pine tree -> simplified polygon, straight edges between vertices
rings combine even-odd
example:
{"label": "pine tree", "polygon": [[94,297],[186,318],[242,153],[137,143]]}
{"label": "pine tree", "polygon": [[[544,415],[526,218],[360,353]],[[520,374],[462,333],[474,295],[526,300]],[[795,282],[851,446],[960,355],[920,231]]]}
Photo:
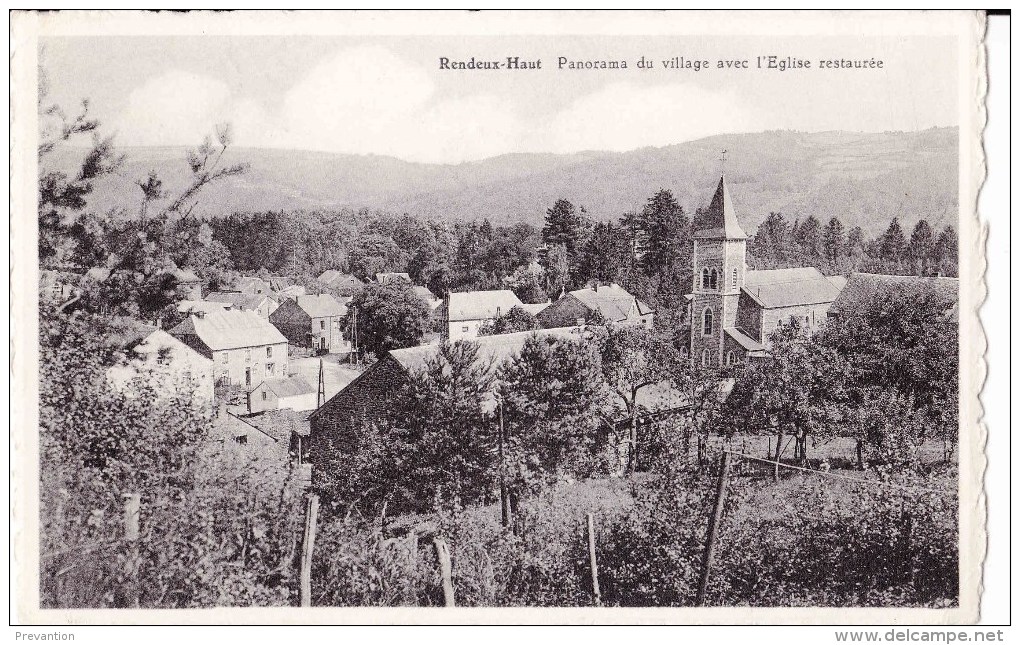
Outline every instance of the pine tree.
{"label": "pine tree", "polygon": [[935,237],[932,228],[925,219],[921,219],[915,226],[912,232],[908,248],[908,254],[918,275],[928,275],[935,248]]}
{"label": "pine tree", "polygon": [[939,274],[945,276],[957,276],[958,272],[958,262],[959,246],[957,233],[952,226],[947,225],[940,234],[936,244],[935,255],[937,259],[937,269]]}
{"label": "pine tree", "polygon": [[838,217],[832,217],[824,230],[822,238],[822,245],[824,254],[827,261],[830,272],[837,273],[841,271],[842,265],[842,261],[846,254],[847,248],[847,242],[844,233],[844,226]]}
{"label": "pine tree", "polygon": [[796,237],[794,238],[799,248],[802,257],[805,264],[812,264],[821,254],[822,231],[820,223],[816,217],[811,215],[796,227]]}
{"label": "pine tree", "polygon": [[678,264],[690,264],[690,255],[692,251],[689,219],[670,191],[662,189],[649,199],[642,211],[640,218],[640,224],[643,235],[643,250],[642,265],[648,274],[660,274]]}
{"label": "pine tree", "polygon": [[548,245],[562,244],[566,249],[569,256],[573,257],[579,248],[583,233],[584,224],[582,215],[577,210],[571,202],[565,199],[558,199],[552,208],[548,209],[542,234],[542,241]]}
{"label": "pine tree", "polygon": [[898,264],[903,258],[906,245],[906,240],[898,219],[894,217],[886,230],[878,240],[878,250],[879,258],[888,263]]}

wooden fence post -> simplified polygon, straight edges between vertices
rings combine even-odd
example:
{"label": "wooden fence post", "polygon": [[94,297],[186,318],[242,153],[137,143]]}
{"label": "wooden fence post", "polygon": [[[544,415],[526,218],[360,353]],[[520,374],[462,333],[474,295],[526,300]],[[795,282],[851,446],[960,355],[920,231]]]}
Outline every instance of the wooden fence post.
{"label": "wooden fence post", "polygon": [[318,496],[314,493],[309,494],[302,546],[300,577],[300,607],[311,607],[311,569],[316,531],[319,500]]}
{"label": "wooden fence post", "polygon": [[140,587],[138,578],[139,570],[139,551],[138,542],[140,531],[140,495],[135,493],[123,494],[124,502],[124,535],[127,548],[127,557],[126,566],[127,588],[125,596],[126,606],[137,609],[140,605]]}
{"label": "wooden fence post", "polygon": [[714,552],[723,511],[728,484],[730,464],[730,454],[724,451],[721,458],[720,468],[713,511],[709,521],[703,558],[702,568],[696,600],[696,606],[704,606],[709,578],[714,556]]}
{"label": "wooden fence post", "polygon": [[587,513],[587,522],[588,546],[592,579],[592,588],[595,605],[600,606],[602,605],[599,581],[598,576],[598,569],[595,548],[595,542],[594,519],[592,513]]}
{"label": "wooden fence post", "polygon": [[455,604],[454,591],[452,583],[452,566],[449,551],[446,543],[444,539],[438,536],[434,538],[434,545],[441,572],[444,601],[445,606],[454,608]]}

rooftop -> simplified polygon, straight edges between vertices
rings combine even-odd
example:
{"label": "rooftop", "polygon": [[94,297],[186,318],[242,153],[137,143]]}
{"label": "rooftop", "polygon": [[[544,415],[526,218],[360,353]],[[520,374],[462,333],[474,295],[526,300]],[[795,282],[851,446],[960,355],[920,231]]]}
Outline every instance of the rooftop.
{"label": "rooftop", "polygon": [[597,311],[609,322],[618,322],[626,319],[633,306],[637,303],[637,309],[639,316],[655,312],[651,307],[637,299],[625,289],[614,283],[593,288],[571,291],[570,295],[575,297],[591,310]]}
{"label": "rooftop", "polygon": [[878,294],[903,289],[915,288],[929,290],[938,297],[945,301],[947,313],[958,316],[959,279],[947,277],[930,277],[908,276],[861,273],[853,273],[848,279],[845,287],[829,308],[829,313],[836,315],[857,311],[865,301],[873,298]]}
{"label": "rooftop", "polygon": [[695,223],[695,232],[694,237],[700,239],[746,239],[747,235],[740,226],[732,199],[729,193],[725,175],[719,181],[716,191],[708,208]]}
{"label": "rooftop", "polygon": [[512,307],[523,305],[512,290],[493,290],[489,291],[450,292],[446,304],[448,308],[448,317],[449,321],[482,320],[493,319],[508,312]]}
{"label": "rooftop", "polygon": [[347,307],[330,294],[319,294],[317,295],[299,295],[294,298],[296,304],[312,318],[327,317],[340,317],[346,315],[347,311]]}
{"label": "rooftop", "polygon": [[249,293],[238,291],[215,291],[206,295],[205,300],[215,303],[228,303],[237,308],[248,310],[256,310],[270,295],[263,293],[256,295]]}
{"label": "rooftop", "polygon": [[292,376],[267,379],[262,383],[279,397],[284,397],[297,396],[314,393],[315,389],[303,376],[297,375]]}
{"label": "rooftop", "polygon": [[267,320],[250,311],[238,310],[226,310],[192,314],[169,332],[177,338],[190,335],[197,336],[210,350],[215,351],[287,343],[287,339]]}
{"label": "rooftop", "polygon": [[781,269],[746,272],[743,291],[764,308],[769,309],[833,302],[838,296],[841,290],[814,267]]}

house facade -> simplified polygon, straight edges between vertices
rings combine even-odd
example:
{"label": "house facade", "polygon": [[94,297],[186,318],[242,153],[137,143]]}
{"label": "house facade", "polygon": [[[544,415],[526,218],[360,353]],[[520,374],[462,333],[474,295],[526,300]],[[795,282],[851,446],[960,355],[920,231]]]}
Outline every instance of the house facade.
{"label": "house facade", "polygon": [[316,295],[301,295],[284,301],[270,316],[270,320],[283,334],[291,345],[331,353],[349,353],[351,349],[351,342],[343,337],[343,321],[347,312],[346,304],[341,302],[329,293]]}
{"label": "house facade", "polygon": [[269,378],[253,388],[248,397],[248,408],[250,413],[259,413],[267,411],[288,409],[298,411],[306,411],[315,409],[317,402],[317,393],[313,386],[302,376],[297,375],[286,377]]}
{"label": "house facade", "polygon": [[515,306],[520,307],[522,303],[512,290],[493,290],[449,293],[441,305],[436,309],[435,316],[440,322],[442,339],[452,342],[457,340],[477,338],[479,329],[483,323],[491,321],[505,314]]}
{"label": "house facade", "polygon": [[757,271],[748,270],[746,263],[746,235],[740,225],[726,182],[723,176],[708,208],[695,224],[693,263],[694,289],[688,297],[688,319],[690,323],[690,357],[707,367],[737,364],[765,353],[770,335],[779,325],[794,322],[809,331],[817,329],[824,323],[830,305],[839,296],[841,281],[827,278],[813,267]]}
{"label": "house facade", "polygon": [[287,339],[268,321],[249,311],[228,310],[213,312],[196,312],[169,331],[172,335],[213,362],[214,379],[217,384],[241,386],[248,391],[268,378],[288,375]]}
{"label": "house facade", "polygon": [[543,328],[574,326],[597,323],[641,325],[651,329],[654,318],[654,310],[618,285],[612,283],[607,285],[594,285],[590,288],[572,291],[565,294],[556,301],[543,307],[535,316]]}
{"label": "house facade", "polygon": [[107,380],[117,390],[129,393],[136,384],[150,384],[158,395],[170,397],[190,397],[192,405],[197,410],[211,411],[214,395],[213,363],[211,359],[201,354],[161,329],[148,329],[132,335],[123,345],[126,361],[110,368],[107,372]]}
{"label": "house facade", "polygon": [[328,269],[318,276],[317,280],[324,285],[335,290],[343,296],[351,296],[365,284],[365,283],[352,274],[339,271],[335,269]]}

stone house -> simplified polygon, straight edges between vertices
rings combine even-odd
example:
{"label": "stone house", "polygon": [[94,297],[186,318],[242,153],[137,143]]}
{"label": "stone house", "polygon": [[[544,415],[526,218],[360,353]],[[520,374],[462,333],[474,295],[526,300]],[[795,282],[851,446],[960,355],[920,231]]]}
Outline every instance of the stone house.
{"label": "stone house", "polygon": [[435,312],[435,318],[440,321],[442,339],[452,341],[477,338],[479,329],[482,324],[504,315],[513,307],[521,307],[522,303],[512,290],[503,290],[456,292],[449,293]]}
{"label": "stone house", "polygon": [[215,383],[242,386],[246,392],[266,379],[286,375],[288,368],[287,338],[268,321],[249,311],[228,310],[224,311],[195,312],[168,332],[213,362]]}
{"label": "stone house", "polygon": [[350,341],[345,339],[343,333],[343,320],[347,312],[346,304],[341,302],[329,293],[316,295],[301,295],[284,301],[270,316],[270,321],[280,329],[291,345],[331,353],[348,353],[352,350]]}
{"label": "stone house", "polygon": [[211,359],[201,354],[163,330],[146,327],[130,333],[120,345],[125,354],[126,360],[111,367],[107,372],[107,380],[115,389],[128,393],[136,384],[150,386],[159,394],[171,398],[181,395],[190,396],[194,408],[198,410],[211,411],[214,396],[213,363]]}
{"label": "stone house", "polygon": [[317,402],[317,393],[315,389],[302,375],[287,376],[267,379],[253,388],[248,397],[248,411],[253,414],[272,410],[290,409],[297,411],[306,411],[315,409]]}
{"label": "stone house", "polygon": [[606,285],[596,284],[589,288],[572,291],[541,309],[536,317],[543,328],[551,328],[598,323],[642,325],[650,329],[653,325],[654,309],[614,283]]}
{"label": "stone house", "polygon": [[267,320],[278,307],[277,300],[273,298],[271,293],[264,293],[252,294],[240,291],[216,291],[208,294],[204,299],[211,302],[228,304],[234,310],[250,311]]}

